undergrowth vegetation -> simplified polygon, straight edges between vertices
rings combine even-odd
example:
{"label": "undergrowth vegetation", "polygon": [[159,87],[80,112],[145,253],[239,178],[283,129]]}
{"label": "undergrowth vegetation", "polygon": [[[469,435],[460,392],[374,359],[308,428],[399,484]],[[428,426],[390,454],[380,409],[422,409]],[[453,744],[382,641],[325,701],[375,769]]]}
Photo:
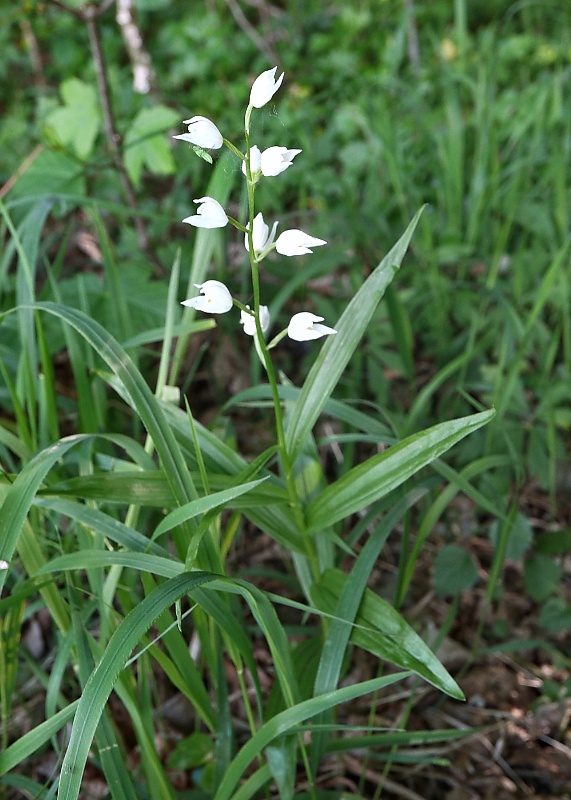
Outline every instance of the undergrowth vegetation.
{"label": "undergrowth vegetation", "polygon": [[[476,730],[469,718],[455,727],[443,716],[431,727],[415,715],[418,704],[466,700],[465,676],[485,657],[527,657],[537,704],[570,701],[570,552],[571,304],[570,292],[571,10],[540,3],[285,0],[279,3],[208,0],[195,3],[53,0],[11,5],[0,20],[2,127],[0,131],[0,679],[0,788],[9,797],[214,798],[441,797],[460,775],[449,754]],[[260,164],[253,146],[291,148]],[[515,793],[541,785],[510,770]],[[427,789],[422,769],[442,776]],[[534,625],[517,628],[525,611]]]}

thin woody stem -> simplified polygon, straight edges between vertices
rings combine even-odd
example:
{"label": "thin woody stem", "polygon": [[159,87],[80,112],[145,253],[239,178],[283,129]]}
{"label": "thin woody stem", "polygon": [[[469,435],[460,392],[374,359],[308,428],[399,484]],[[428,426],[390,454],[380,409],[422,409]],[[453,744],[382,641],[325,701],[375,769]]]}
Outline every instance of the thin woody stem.
{"label": "thin woody stem", "polygon": [[[106,137],[109,145],[112,158],[122,184],[128,204],[134,211],[138,211],[138,206],[135,191],[124,165],[120,149],[121,139],[116,127],[113,114],[108,80],[100,38],[98,24],[96,18],[89,16],[85,20],[94,62],[97,82],[103,115],[103,120]],[[149,244],[147,233],[140,217],[136,214],[134,219],[139,246],[144,252],[148,251]]]}
{"label": "thin woody stem", "polygon": [[116,0],[106,0],[99,6],[88,4],[75,8],[69,6],[58,0],[50,0],[51,4],[72,14],[86,25],[93,59],[100,103],[102,111],[104,130],[113,164],[119,176],[128,206],[134,212],[133,217],[138,243],[140,248],[153,264],[157,273],[162,275],[164,271],[162,266],[150,248],[148,235],[144,224],[139,214],[139,209],[135,189],[126,170],[121,153],[121,137],[116,126],[112,107],[111,96],[104,55],[102,50],[98,19]]}

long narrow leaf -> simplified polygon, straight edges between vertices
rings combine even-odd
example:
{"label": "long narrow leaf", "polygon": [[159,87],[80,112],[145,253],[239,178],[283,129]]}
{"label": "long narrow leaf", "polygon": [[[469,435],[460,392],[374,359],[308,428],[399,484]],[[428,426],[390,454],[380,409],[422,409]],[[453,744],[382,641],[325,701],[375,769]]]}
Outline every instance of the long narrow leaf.
{"label": "long narrow leaf", "polygon": [[217,508],[221,508],[231,503],[231,501],[249,492],[267,480],[267,477],[262,479],[251,481],[235,487],[208,495],[208,496],[195,500],[176,509],[165,517],[155,530],[152,538],[154,539],[174,527],[189,519]]}
{"label": "long narrow leaf", "polygon": [[180,505],[197,497],[195,488],[173,433],[164,416],[161,405],[154,396],[147,384],[129,356],[119,344],[101,325],[78,310],[57,304],[47,302],[35,304],[32,306],[60,318],[77,330],[106,362],[122,383],[133,402],[142,422],[153,441],[176,500]]}
{"label": "long narrow leaf", "polygon": [[237,785],[249,765],[262,751],[271,742],[279,736],[289,732],[307,719],[340,704],[379,690],[409,676],[409,672],[400,672],[338,689],[304,701],[275,715],[272,719],[265,723],[243,747],[231,763],[215,795],[213,800],[230,800]]}
{"label": "long narrow leaf", "polygon": [[72,729],[70,741],[62,766],[58,798],[62,800],[76,800],[80,791],[84,769],[95,732],[105,705],[120,672],[136,644],[152,624],[154,619],[187,592],[213,579],[208,573],[185,573],[158,587],[131,611],[112,636],[103,656],[88,680],[78,705]]}
{"label": "long narrow leaf", "polygon": [[77,570],[86,570],[98,567],[105,567],[113,565],[117,565],[138,570],[146,571],[169,578],[173,578],[181,574],[184,570],[184,565],[180,562],[173,558],[165,558],[145,553],[122,552],[99,550],[84,550],[56,557],[43,566],[38,574],[44,574],[58,571]]}
{"label": "long narrow leaf", "polygon": [[[378,657],[413,671],[425,680],[456,699],[464,699],[464,695],[459,687],[422,639],[392,606],[369,589],[366,589],[355,621],[357,624],[351,628],[351,639],[354,643]],[[312,599],[317,607],[329,613],[334,613],[339,605],[339,600],[347,584],[348,576],[336,569],[329,569],[323,575],[319,583],[312,587]]]}
{"label": "long narrow leaf", "polygon": [[305,381],[299,397],[291,411],[286,430],[286,445],[292,461],[294,461],[350,359],[355,351],[384,292],[401,264],[423,209],[422,207],[414,217],[403,235],[368,278],[346,308],[336,326],[337,334],[328,338]]}
{"label": "long narrow leaf", "polygon": [[168,551],[138,532],[121,522],[95,508],[68,500],[50,499],[40,499],[36,498],[35,504],[76,521],[131,551],[140,552],[148,552],[156,556],[168,558]]}
{"label": "long narrow leaf", "polygon": [[[10,563],[23,525],[34,497],[40,485],[51,468],[70,448],[87,437],[80,435],[66,438],[35,456],[21,471],[10,488],[0,509],[0,559]],[[0,593],[3,587],[7,572],[6,570],[0,570]]]}
{"label": "long narrow leaf", "polygon": [[386,451],[353,468],[338,480],[326,488],[307,508],[307,522],[310,530],[315,531],[337,522],[358,511],[387,494],[466,436],[488,422],[495,414],[494,409],[439,424],[409,437]]}
{"label": "long narrow leaf", "polygon": [[[335,611],[336,619],[332,621],[322,649],[314,687],[314,694],[318,695],[336,688],[341,672],[347,646],[351,637],[352,624],[355,619],[372,570],[376,564],[380,551],[397,522],[425,492],[413,490],[404,497],[382,520],[366,541],[353,566],[339,597]],[[312,761],[315,769],[324,752],[329,738],[327,731],[318,731],[313,734]]]}
{"label": "long narrow leaf", "polygon": [[0,776],[4,774],[25,761],[31,755],[39,749],[55,735],[73,716],[80,701],[76,700],[54,715],[23,735],[3,752],[0,752]]}

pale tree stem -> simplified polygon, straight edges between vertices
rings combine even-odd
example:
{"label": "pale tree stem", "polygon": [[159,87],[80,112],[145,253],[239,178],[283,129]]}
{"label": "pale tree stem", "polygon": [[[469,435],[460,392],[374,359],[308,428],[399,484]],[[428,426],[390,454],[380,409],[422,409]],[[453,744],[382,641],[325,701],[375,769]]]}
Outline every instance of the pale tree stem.
{"label": "pale tree stem", "polygon": [[420,66],[420,54],[418,32],[416,22],[416,18],[414,6],[414,0],[404,0],[404,4],[407,14],[407,29],[408,51],[409,60],[412,68],[416,73]]}
{"label": "pale tree stem", "polygon": [[[85,20],[90,42],[95,69],[103,116],[103,124],[111,155],[123,187],[127,202],[131,209],[137,212],[138,208],[135,190],[124,166],[121,151],[121,138],[116,128],[112,109],[109,85],[96,17],[89,16]],[[147,254],[149,245],[146,231],[142,221],[139,216],[135,213],[134,220],[139,247]]]}
{"label": "pale tree stem", "polygon": [[53,5],[72,14],[86,25],[91,49],[103,119],[103,124],[110,154],[123,188],[127,204],[133,212],[133,218],[139,247],[152,264],[156,273],[161,275],[165,272],[162,266],[150,248],[146,228],[140,216],[135,189],[125,167],[121,150],[121,137],[116,127],[112,106],[111,96],[102,46],[98,22],[99,18],[116,0],[105,0],[100,7],[88,4],[75,8],[66,5],[60,0],[49,0]]}
{"label": "pale tree stem", "polygon": [[142,36],[135,17],[135,10],[133,0],[116,0],[117,4],[116,13],[116,20],[119,27],[133,67],[133,90],[140,94],[146,94],[150,92],[155,77],[151,58],[144,46]]}

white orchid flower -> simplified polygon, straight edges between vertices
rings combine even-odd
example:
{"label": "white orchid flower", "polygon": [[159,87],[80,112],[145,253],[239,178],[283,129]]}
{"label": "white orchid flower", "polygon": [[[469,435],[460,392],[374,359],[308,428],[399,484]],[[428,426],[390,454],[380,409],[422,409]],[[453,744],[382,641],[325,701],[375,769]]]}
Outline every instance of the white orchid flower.
{"label": "white orchid flower", "polygon": [[215,280],[209,280],[202,284],[194,284],[200,291],[199,296],[185,300],[181,304],[199,311],[216,314],[220,314],[228,312],[232,308],[233,302],[232,297],[227,287],[222,282]]}
{"label": "white orchid flower", "polygon": [[[255,318],[253,314],[250,314],[243,310],[241,312],[240,321],[243,326],[244,331],[247,335],[254,336],[256,332]],[[268,330],[270,323],[270,316],[268,307],[262,305],[259,309],[260,322],[261,328],[264,333]],[[251,307],[247,306],[245,307],[249,309]]]}
{"label": "white orchid flower", "polygon": [[250,96],[250,105],[256,108],[261,108],[270,100],[277,91],[283,81],[284,73],[275,81],[275,75],[277,71],[277,67],[273,68],[262,73],[257,77],[252,86]]}
{"label": "white orchid flower", "polygon": [[301,312],[296,314],[291,319],[287,331],[289,337],[296,341],[307,341],[317,339],[327,335],[336,334],[337,331],[327,326],[319,324],[325,319],[310,312]]}
{"label": "white orchid flower", "polygon": [[202,148],[207,149],[218,149],[222,147],[223,143],[223,139],[222,135],[214,123],[202,116],[196,116],[188,120],[184,120],[184,124],[188,124],[188,133],[174,136],[173,138],[180,139]]}
{"label": "white orchid flower", "polygon": [[[274,240],[278,222],[274,222],[271,232],[268,225],[264,221],[262,213],[260,211],[253,220],[252,238],[255,255],[259,257],[271,246]],[[248,232],[245,235],[245,247],[249,252]]]}
{"label": "white orchid flower", "polygon": [[[266,177],[276,176],[283,172],[291,165],[296,155],[303,151],[299,149],[288,149],[284,147],[277,146],[273,146],[261,152],[257,146],[253,145],[250,149],[250,169],[253,179],[257,180],[261,174]],[[242,172],[247,175],[245,161],[242,165]]]}
{"label": "white orchid flower", "polygon": [[0,570],[7,570],[9,567],[9,563],[6,561],[2,559],[0,559]]}
{"label": "white orchid flower", "polygon": [[201,228],[221,228],[227,225],[228,218],[223,208],[218,201],[211,197],[207,196],[192,201],[198,204],[197,214],[186,218],[181,221]]}
{"label": "white orchid flower", "polygon": [[276,146],[272,146],[263,151],[260,159],[261,163],[260,167],[263,175],[267,177],[278,175],[287,169],[291,164],[296,155],[302,152],[300,149],[288,149],[284,147]]}
{"label": "white orchid flower", "polygon": [[281,233],[276,242],[276,249],[278,253],[287,256],[293,256],[311,253],[313,252],[310,248],[327,244],[327,241],[310,236],[302,231],[297,229],[290,229]]}

